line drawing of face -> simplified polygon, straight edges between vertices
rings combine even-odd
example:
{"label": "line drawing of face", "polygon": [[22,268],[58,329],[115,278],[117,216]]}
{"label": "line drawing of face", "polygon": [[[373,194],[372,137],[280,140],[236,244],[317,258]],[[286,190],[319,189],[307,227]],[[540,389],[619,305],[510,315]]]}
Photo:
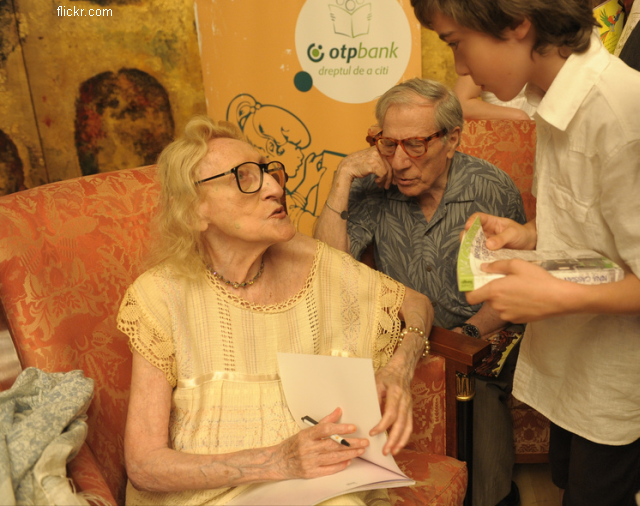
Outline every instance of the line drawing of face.
{"label": "line drawing of face", "polygon": [[286,187],[287,207],[292,221],[299,230],[311,231],[326,199],[331,183],[331,178],[325,178],[326,173],[333,174],[344,155],[327,149],[317,152],[304,152],[310,146],[312,138],[306,126],[295,114],[280,106],[260,103],[251,94],[240,94],[231,100],[227,110],[226,119],[240,128],[248,142],[269,160],[282,162],[289,177]]}
{"label": "line drawing of face", "polygon": [[299,173],[305,157],[304,151],[311,143],[311,136],[307,128],[299,118],[287,110],[279,106],[262,104],[256,101],[254,97],[248,94],[237,95],[230,103],[227,112],[227,120],[238,125],[249,142],[271,160],[277,160],[283,163],[289,176],[288,190],[294,191],[299,186],[304,175]]}

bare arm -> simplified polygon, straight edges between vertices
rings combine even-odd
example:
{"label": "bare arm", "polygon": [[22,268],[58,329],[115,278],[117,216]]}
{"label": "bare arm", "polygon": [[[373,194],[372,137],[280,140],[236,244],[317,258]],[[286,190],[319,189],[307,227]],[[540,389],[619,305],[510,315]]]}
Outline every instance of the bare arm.
{"label": "bare arm", "polygon": [[349,434],[355,432],[355,426],[348,424],[335,424],[341,414],[339,408],[320,422],[317,426],[306,429],[277,445],[268,447],[218,455],[200,455],[183,453],[170,448],[168,431],[172,389],[161,371],[153,366],[138,353],[134,351],[131,390],[125,436],[125,460],[128,477],[137,489],[159,492],[218,488],[235,486],[254,482],[275,481],[296,478],[309,478],[333,474],[345,468],[351,459],[361,455],[369,440],[349,438],[351,449],[326,438],[332,434]]}
{"label": "bare arm", "polygon": [[372,174],[376,174],[376,183],[382,187],[389,188],[392,181],[392,171],[387,161],[382,158],[375,147],[353,153],[346,157],[339,165],[334,176],[333,183],[327,199],[327,203],[318,219],[314,233],[314,238],[322,241],[339,250],[350,253],[350,242],[347,232],[347,221],[341,217],[340,213],[348,210],[349,195],[353,179],[362,178]]}
{"label": "bare arm", "polygon": [[[350,241],[347,231],[347,220],[343,219],[339,213],[348,210],[349,193],[350,191],[352,180],[348,175],[340,171],[340,166],[334,175],[332,186],[325,205],[319,217],[318,217],[314,231],[314,238],[324,242],[337,249],[350,254]],[[328,204],[332,209],[327,208]]]}
{"label": "bare arm", "polygon": [[[413,407],[410,386],[416,366],[424,351],[424,339],[416,333],[410,332],[406,336],[387,365],[376,373],[376,381],[380,403],[384,402],[384,410],[382,420],[369,432],[372,436],[386,430],[390,427],[389,438],[382,451],[386,454],[390,452],[395,455],[405,446],[409,439],[413,426],[412,411]],[[427,336],[430,332],[434,316],[432,305],[427,297],[407,287],[405,297],[400,311],[400,315],[407,327],[416,327],[424,331]]]}
{"label": "bare arm", "polygon": [[463,115],[465,119],[502,119],[525,120],[531,119],[527,113],[517,108],[493,104],[484,101],[479,98],[481,91],[481,87],[476,85],[470,76],[460,76],[457,81],[454,90],[460,100],[463,110]]}

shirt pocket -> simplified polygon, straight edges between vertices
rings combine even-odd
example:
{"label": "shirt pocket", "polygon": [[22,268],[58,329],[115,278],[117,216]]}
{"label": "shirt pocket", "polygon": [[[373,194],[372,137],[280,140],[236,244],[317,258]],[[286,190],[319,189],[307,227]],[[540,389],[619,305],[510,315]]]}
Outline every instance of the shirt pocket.
{"label": "shirt pocket", "polygon": [[568,245],[576,249],[593,248],[590,244],[593,239],[593,224],[590,218],[590,211],[593,207],[593,203],[591,200],[581,199],[562,186],[558,185],[552,185],[550,189],[550,199],[551,209],[550,216],[555,228],[556,235]]}
{"label": "shirt pocket", "polygon": [[552,185],[550,193],[551,197],[551,201],[555,206],[559,214],[568,214],[568,216],[572,221],[574,220],[580,223],[584,223],[586,220],[588,212],[590,206],[588,202],[582,201],[570,192],[561,186],[557,185]]}

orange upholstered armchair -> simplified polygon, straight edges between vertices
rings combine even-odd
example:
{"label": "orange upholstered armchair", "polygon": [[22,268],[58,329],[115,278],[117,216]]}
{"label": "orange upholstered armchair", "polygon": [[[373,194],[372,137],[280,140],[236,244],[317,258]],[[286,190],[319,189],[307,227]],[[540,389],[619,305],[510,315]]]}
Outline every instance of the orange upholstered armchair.
{"label": "orange upholstered armchair", "polygon": [[[5,313],[0,312],[0,388],[7,389],[21,369],[32,366],[51,372],[81,369],[95,381],[95,395],[88,413],[89,434],[81,452],[69,465],[69,472],[79,490],[100,496],[110,504],[123,504],[126,481],[123,454],[123,439],[131,370],[131,357],[126,337],[116,329],[115,318],[124,291],[145,268],[144,260],[151,237],[150,221],[156,210],[159,190],[154,166],[96,175],[52,184],[0,198],[0,300]],[[463,503],[468,472],[463,462],[451,457],[464,453],[465,440],[460,440],[457,410],[471,395],[470,375],[488,351],[485,343],[434,327],[431,337],[433,354],[419,365],[413,385],[415,431],[407,448],[398,458],[400,466],[428,485],[420,489],[396,489],[393,496],[396,505],[453,505]],[[524,167],[517,160],[521,149],[533,156],[534,131],[528,122],[479,123],[468,125],[462,148],[488,159],[503,169]],[[531,425],[527,422],[522,425],[528,442]]]}
{"label": "orange upholstered armchair", "polygon": [[[81,452],[69,465],[69,473],[79,490],[103,497],[108,504],[124,504],[126,479],[123,455],[123,440],[131,372],[131,357],[126,336],[117,330],[115,318],[124,291],[145,268],[145,256],[151,237],[150,221],[157,207],[159,189],[154,166],[95,175],[47,185],[0,198],[0,296],[7,326],[0,329],[1,388],[8,388],[21,368],[36,367],[49,372],[81,369],[95,381],[95,395],[88,412],[89,433]],[[455,410],[451,411],[445,396],[455,390],[455,371],[470,372],[487,352],[485,345],[470,338],[439,329],[434,329],[432,350],[448,356],[446,372],[444,357],[433,355],[421,363],[412,386],[415,406],[415,432],[408,446],[397,459],[401,467],[427,485],[418,489],[396,489],[393,494],[394,503],[406,505],[462,505],[467,483],[467,470],[464,463],[447,455],[455,455]]]}

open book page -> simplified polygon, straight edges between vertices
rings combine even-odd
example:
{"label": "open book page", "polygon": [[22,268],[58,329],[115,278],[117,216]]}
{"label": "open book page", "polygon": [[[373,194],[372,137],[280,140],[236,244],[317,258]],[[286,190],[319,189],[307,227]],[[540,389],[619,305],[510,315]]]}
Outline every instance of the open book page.
{"label": "open book page", "polygon": [[458,282],[459,291],[469,291],[477,289],[491,281],[505,276],[501,274],[485,273],[481,268],[482,264],[499,260],[520,259],[539,265],[557,278],[582,284],[592,285],[623,280],[624,270],[612,261],[594,251],[584,250],[551,251],[502,249],[494,251],[487,249],[485,235],[478,217],[464,236],[460,247],[457,266]]}
{"label": "open book page", "polygon": [[229,503],[233,505],[313,505],[333,497],[356,491],[412,485],[416,483],[401,472],[392,455],[382,455],[382,449],[387,439],[386,433],[372,437],[367,434],[382,419],[377,397],[372,360],[368,359],[282,353],[278,353],[279,368],[283,388],[290,411],[302,429],[308,427],[301,421],[302,417],[307,416],[319,421],[339,406],[343,412],[340,422],[355,424],[358,432],[347,437],[369,438],[370,444],[361,458],[353,460],[351,465],[343,471],[326,477],[263,483],[251,487]]}

